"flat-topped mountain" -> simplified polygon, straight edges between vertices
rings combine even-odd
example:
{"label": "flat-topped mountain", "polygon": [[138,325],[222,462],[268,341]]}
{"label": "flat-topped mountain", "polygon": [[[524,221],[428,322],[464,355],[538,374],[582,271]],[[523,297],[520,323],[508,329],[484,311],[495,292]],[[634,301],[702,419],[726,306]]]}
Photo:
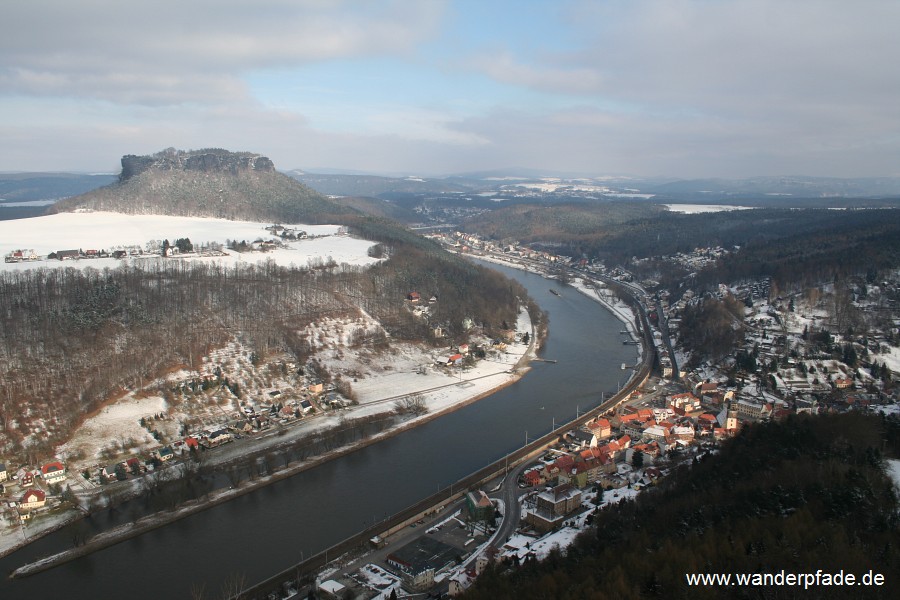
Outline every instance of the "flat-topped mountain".
{"label": "flat-topped mountain", "polygon": [[270,158],[249,152],[232,152],[221,149],[183,151],[170,148],[149,156],[126,155],[121,159],[122,170],[116,183],[59,202],[51,207],[50,212],[66,212],[82,209],[99,210],[133,214],[158,214],[174,216],[201,216],[241,220],[312,223],[334,221],[336,217],[356,213],[353,209],[339,205],[299,182],[277,171]]}

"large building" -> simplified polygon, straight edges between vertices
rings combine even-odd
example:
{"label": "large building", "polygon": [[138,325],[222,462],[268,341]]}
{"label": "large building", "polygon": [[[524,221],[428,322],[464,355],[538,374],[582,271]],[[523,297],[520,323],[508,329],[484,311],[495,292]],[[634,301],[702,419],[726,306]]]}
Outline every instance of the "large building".
{"label": "large building", "polygon": [[387,563],[401,572],[403,588],[411,592],[421,592],[433,587],[435,572],[447,565],[455,562],[462,552],[454,547],[430,537],[422,537],[396,550],[386,557]]}
{"label": "large building", "polygon": [[582,491],[569,484],[560,484],[553,488],[543,492],[537,496],[535,506],[526,511],[525,520],[541,533],[550,531],[562,525],[563,521],[581,506]]}

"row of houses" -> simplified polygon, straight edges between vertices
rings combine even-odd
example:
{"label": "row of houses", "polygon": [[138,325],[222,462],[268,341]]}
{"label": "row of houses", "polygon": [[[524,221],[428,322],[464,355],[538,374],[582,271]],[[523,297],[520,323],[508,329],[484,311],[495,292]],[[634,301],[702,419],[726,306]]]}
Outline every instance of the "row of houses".
{"label": "row of houses", "polygon": [[48,501],[47,492],[38,486],[38,480],[42,480],[45,486],[57,485],[63,483],[67,476],[66,466],[61,462],[55,460],[44,464],[38,469],[33,469],[26,467],[21,468],[11,475],[8,471],[5,464],[0,464],[0,492],[6,492],[10,481],[15,481],[18,485],[20,491],[24,490],[18,500],[10,501],[10,507],[15,509],[20,521],[25,522],[31,519],[36,511],[45,507]]}
{"label": "row of houses", "polygon": [[65,465],[59,461],[52,461],[42,465],[39,469],[32,469],[28,467],[23,467],[17,470],[14,474],[10,475],[5,464],[0,463],[0,482],[4,482],[10,479],[17,481],[19,486],[23,488],[35,485],[38,478],[42,479],[45,484],[49,485],[62,483],[67,477]]}

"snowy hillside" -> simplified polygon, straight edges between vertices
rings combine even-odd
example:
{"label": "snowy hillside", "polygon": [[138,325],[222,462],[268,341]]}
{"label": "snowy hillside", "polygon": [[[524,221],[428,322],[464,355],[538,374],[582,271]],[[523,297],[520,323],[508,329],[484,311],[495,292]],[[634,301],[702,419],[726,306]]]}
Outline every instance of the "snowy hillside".
{"label": "snowy hillside", "polygon": [[[103,258],[59,261],[46,259],[47,255],[63,250],[112,250],[119,247],[139,247],[146,250],[151,241],[150,249],[158,253],[162,240],[190,239],[195,247],[203,245],[225,245],[228,240],[247,241],[280,239],[265,229],[268,224],[210,218],[133,215],[105,212],[77,212],[0,222],[0,252],[4,257],[19,249],[33,250],[42,260],[0,264],[0,269],[25,269],[41,267],[114,268],[123,262],[119,259]],[[282,246],[266,252],[235,252],[224,250],[226,255],[202,260],[214,260],[229,264],[240,262],[262,262],[270,259],[279,264],[304,266],[312,259],[328,261],[329,257],[338,264],[365,265],[377,262],[366,253],[373,243],[340,234],[338,225],[314,225],[292,224],[290,228],[305,232],[309,238],[283,242]],[[148,260],[146,257],[129,257],[128,261]],[[188,255],[183,258],[202,259]]]}

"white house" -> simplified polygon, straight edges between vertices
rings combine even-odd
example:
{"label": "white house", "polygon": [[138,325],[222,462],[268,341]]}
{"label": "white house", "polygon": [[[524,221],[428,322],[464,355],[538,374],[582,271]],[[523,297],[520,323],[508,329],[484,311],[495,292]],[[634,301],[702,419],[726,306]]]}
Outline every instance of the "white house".
{"label": "white house", "polygon": [[45,464],[41,468],[41,475],[44,481],[48,484],[60,483],[66,479],[66,469],[64,465],[57,461]]}

